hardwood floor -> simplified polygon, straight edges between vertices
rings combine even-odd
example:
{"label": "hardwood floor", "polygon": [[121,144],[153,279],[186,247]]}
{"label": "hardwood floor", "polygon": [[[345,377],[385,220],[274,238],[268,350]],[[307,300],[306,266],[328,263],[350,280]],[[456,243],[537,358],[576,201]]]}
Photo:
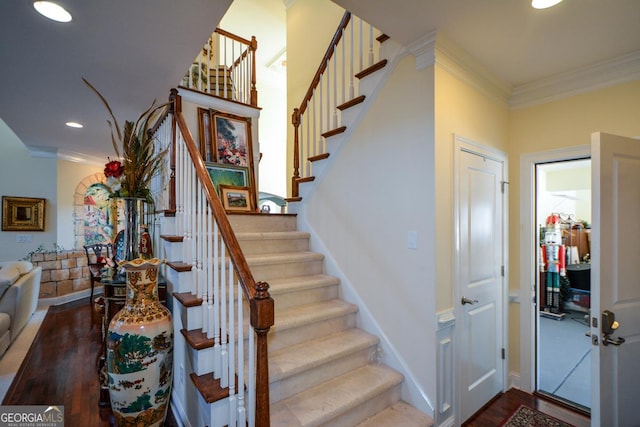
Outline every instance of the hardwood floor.
{"label": "hardwood floor", "polygon": [[[74,426],[101,427],[114,425],[110,408],[98,407],[99,387],[96,369],[96,360],[100,347],[100,335],[98,319],[87,299],[50,308],[35,338],[2,403],[4,405],[64,405],[65,425]],[[578,427],[590,426],[589,418],[554,403],[544,398],[530,395],[515,389],[511,389],[495,399],[472,418],[462,425],[469,427],[495,427],[511,415],[520,404],[532,407]],[[165,427],[177,427],[177,423],[169,412]]]}
{"label": "hardwood floor", "polygon": [[545,398],[529,394],[516,389],[509,389],[508,391],[500,395],[496,398],[463,424],[464,427],[493,427],[498,426],[509,417],[521,404],[538,410],[576,427],[586,427],[590,426],[590,418],[580,413],[574,411],[562,405],[553,402]]}
{"label": "hardwood floor", "polygon": [[[100,408],[98,404],[100,390],[96,367],[96,361],[101,342],[98,318],[86,299],[62,305],[50,307],[37,334],[2,403],[4,405],[64,405],[65,425],[74,426],[100,427],[113,425],[113,418],[110,408]],[[164,427],[176,427],[177,423],[169,413]]]}

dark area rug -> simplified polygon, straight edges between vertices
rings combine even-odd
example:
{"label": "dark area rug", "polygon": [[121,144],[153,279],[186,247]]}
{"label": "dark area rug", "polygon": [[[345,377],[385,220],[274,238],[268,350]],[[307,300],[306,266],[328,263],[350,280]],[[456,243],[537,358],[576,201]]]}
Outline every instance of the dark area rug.
{"label": "dark area rug", "polygon": [[504,427],[535,427],[542,426],[565,427],[572,427],[572,425],[559,420],[553,417],[521,404],[515,411],[507,421],[500,425]]}

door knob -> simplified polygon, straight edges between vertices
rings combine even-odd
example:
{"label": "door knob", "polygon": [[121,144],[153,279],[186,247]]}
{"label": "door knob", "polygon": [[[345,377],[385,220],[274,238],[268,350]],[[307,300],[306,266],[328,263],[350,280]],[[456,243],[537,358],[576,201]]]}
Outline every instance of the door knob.
{"label": "door knob", "polygon": [[469,304],[473,305],[474,304],[478,303],[478,300],[474,300],[464,297],[461,298],[461,303],[462,305]]}

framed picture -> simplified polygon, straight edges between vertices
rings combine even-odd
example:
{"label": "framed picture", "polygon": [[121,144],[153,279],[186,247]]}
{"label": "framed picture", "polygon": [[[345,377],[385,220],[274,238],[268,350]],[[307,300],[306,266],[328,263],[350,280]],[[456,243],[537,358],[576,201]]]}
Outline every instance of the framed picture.
{"label": "framed picture", "polygon": [[220,164],[226,164],[247,167],[252,167],[252,147],[250,127],[250,119],[220,112],[213,112],[212,116],[214,140],[216,145],[216,162]]}
{"label": "framed picture", "polygon": [[225,209],[230,212],[252,212],[255,210],[251,194],[250,188],[248,187],[233,186],[221,185],[220,187],[222,203]]}
{"label": "framed picture", "polygon": [[220,188],[221,185],[241,187],[248,187],[250,182],[249,177],[249,169],[246,167],[227,165],[219,165],[221,164],[207,162],[205,165],[209,175],[210,176],[215,189],[219,196],[221,195]]}
{"label": "framed picture", "polygon": [[45,211],[45,199],[41,198],[13,197],[6,196],[2,196],[2,231],[44,231]]}
{"label": "framed picture", "polygon": [[216,154],[212,144],[213,138],[212,139],[213,130],[211,123],[211,111],[208,109],[198,108],[198,119],[199,141],[199,147],[202,158],[207,162],[216,162]]}

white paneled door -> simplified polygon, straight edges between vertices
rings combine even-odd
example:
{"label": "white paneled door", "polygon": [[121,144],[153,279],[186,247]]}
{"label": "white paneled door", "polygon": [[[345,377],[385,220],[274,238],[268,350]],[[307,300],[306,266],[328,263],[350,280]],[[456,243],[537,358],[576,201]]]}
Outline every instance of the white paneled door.
{"label": "white paneled door", "polygon": [[504,358],[505,340],[504,331],[505,325],[504,232],[504,182],[505,162],[500,153],[485,152],[477,147],[471,146],[456,138],[456,219],[455,292],[457,343],[458,347],[457,356],[458,422],[466,420],[504,388],[506,363]]}
{"label": "white paneled door", "polygon": [[592,137],[591,151],[592,161],[592,254],[591,307],[592,413],[592,426],[640,426],[640,412],[637,405],[640,400],[640,169],[640,141],[633,139],[596,132]]}

